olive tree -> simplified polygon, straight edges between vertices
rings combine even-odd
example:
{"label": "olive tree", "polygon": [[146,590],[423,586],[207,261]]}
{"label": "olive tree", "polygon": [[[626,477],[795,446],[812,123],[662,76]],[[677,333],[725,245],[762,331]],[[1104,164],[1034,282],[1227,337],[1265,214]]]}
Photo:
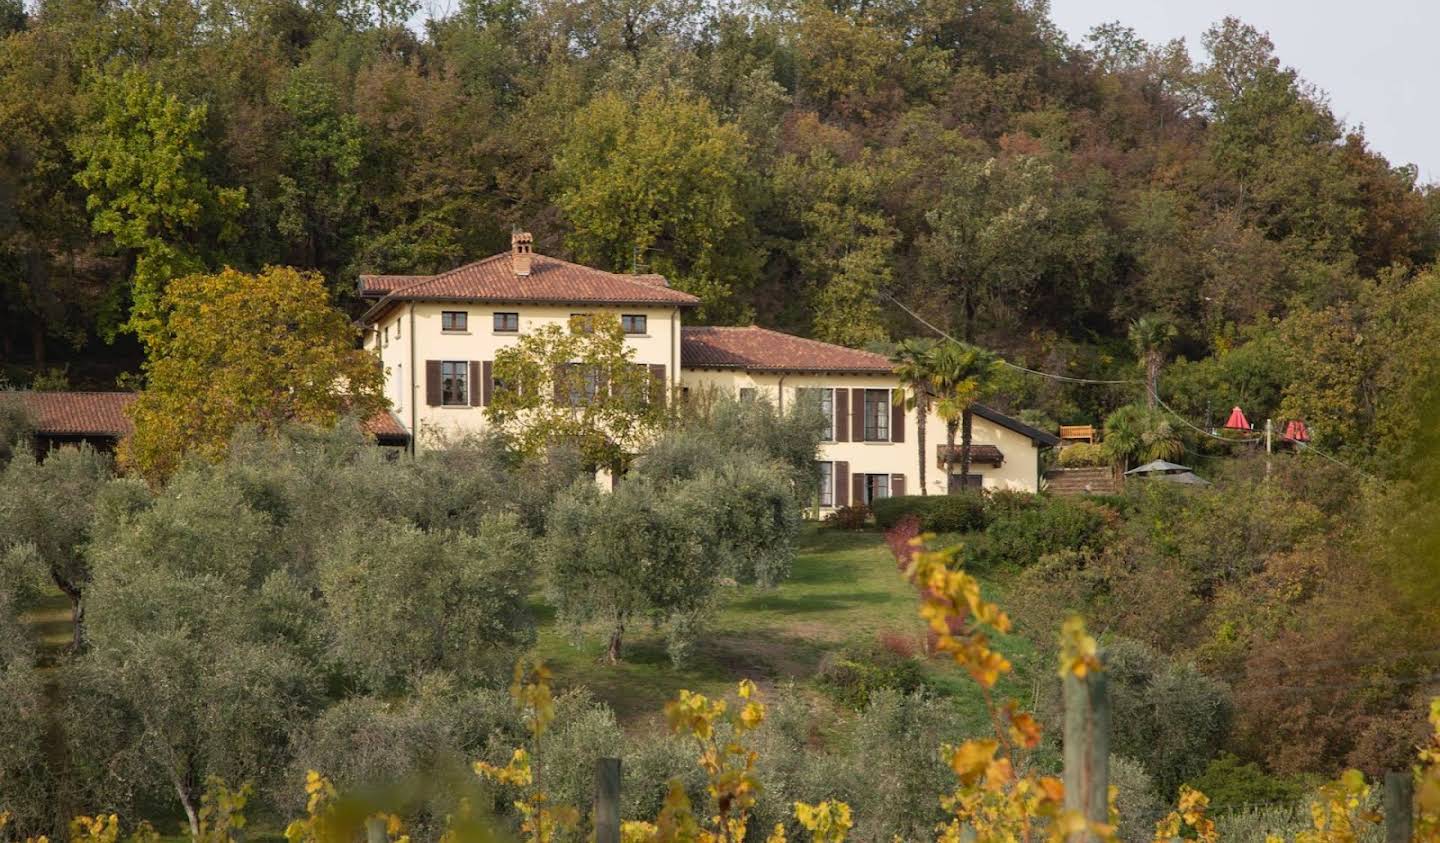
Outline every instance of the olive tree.
{"label": "olive tree", "polygon": [[426,531],[397,520],[382,520],[346,529],[338,535],[317,569],[331,649],[334,659],[378,693],[402,690],[410,676],[443,669],[471,679],[503,673],[522,649],[534,641],[534,628],[525,606],[531,572],[531,539],[514,514],[484,517],[474,534],[449,530]]}
{"label": "olive tree", "polygon": [[43,461],[27,448],[22,446],[0,473],[0,553],[8,562],[5,567],[12,583],[21,579],[33,581],[35,574],[50,582],[67,596],[71,604],[73,647],[78,650],[83,640],[83,596],[90,576],[83,549],[87,540],[99,490],[111,476],[110,459],[84,445],[55,450]]}
{"label": "olive tree", "polygon": [[115,757],[138,756],[164,778],[187,817],[192,834],[198,833],[200,798],[207,776],[218,775],[232,781],[259,780],[283,762],[288,733],[312,711],[321,692],[309,591],[280,565],[271,518],[247,505],[238,487],[206,468],[180,474],[147,508],[108,506],[97,531],[107,538],[90,546],[93,581],[89,613],[92,646],[86,658],[95,674],[138,726],[132,742],[117,742],[108,748]]}

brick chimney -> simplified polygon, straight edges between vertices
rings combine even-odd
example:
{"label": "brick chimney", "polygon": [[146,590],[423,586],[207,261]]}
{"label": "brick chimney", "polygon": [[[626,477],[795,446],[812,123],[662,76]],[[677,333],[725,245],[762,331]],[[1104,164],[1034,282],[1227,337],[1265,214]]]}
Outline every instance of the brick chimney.
{"label": "brick chimney", "polygon": [[529,276],[531,272],[533,251],[533,238],[530,233],[516,230],[512,234],[512,247],[511,262],[514,275],[523,277]]}

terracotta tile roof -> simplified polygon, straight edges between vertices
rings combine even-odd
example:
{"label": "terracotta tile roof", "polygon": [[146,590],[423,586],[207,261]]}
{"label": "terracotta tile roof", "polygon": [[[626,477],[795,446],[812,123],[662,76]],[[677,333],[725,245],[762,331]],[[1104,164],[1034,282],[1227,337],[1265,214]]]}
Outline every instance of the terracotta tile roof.
{"label": "terracotta tile roof", "polygon": [[[990,465],[998,467],[1004,462],[1004,456],[997,446],[989,444],[971,444],[970,449],[971,465]],[[944,468],[947,447],[944,443],[937,445],[937,467]],[[960,466],[964,449],[960,444],[954,447],[955,465]]]}
{"label": "terracotta tile roof", "polygon": [[859,373],[891,373],[894,366],[885,356],[751,326],[747,327],[682,327],[681,366],[693,368],[735,368],[749,370],[791,371],[825,371]]}
{"label": "terracotta tile roof", "polygon": [[[37,434],[49,436],[85,436],[122,438],[134,429],[125,410],[136,399],[133,392],[25,392],[14,393],[30,413]],[[389,440],[407,438],[406,430],[389,410],[382,410],[361,424],[363,430],[380,439]]]}
{"label": "terracotta tile roof", "polygon": [[449,300],[694,306],[699,304],[698,297],[669,287],[662,275],[620,275],[533,253],[530,276],[516,276],[510,267],[510,253],[506,252],[433,276],[361,276],[362,291],[386,289],[385,296],[362,317],[367,321],[389,302],[426,299]]}
{"label": "terracotta tile roof", "polygon": [[370,299],[379,298],[395,289],[428,279],[434,276],[412,275],[360,275],[359,279],[358,292],[361,297]]}
{"label": "terracotta tile roof", "polygon": [[382,410],[363,422],[361,426],[363,430],[383,442],[402,441],[408,441],[408,434],[391,410]]}
{"label": "terracotta tile roof", "polygon": [[16,393],[31,416],[38,434],[51,435],[123,436],[133,429],[125,410],[134,401],[135,395],[129,392],[27,392]]}

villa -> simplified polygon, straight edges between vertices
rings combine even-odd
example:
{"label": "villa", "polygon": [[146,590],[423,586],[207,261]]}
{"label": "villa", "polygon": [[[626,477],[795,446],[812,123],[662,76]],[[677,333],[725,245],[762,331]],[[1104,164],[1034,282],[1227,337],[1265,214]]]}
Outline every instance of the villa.
{"label": "villa", "polygon": [[[495,390],[492,368],[496,352],[546,324],[568,325],[571,316],[609,312],[619,318],[636,363],[645,365],[675,401],[702,390],[721,390],[744,399],[763,396],[782,410],[800,400],[815,400],[830,422],[819,456],[822,479],[816,501],[822,510],[894,495],[919,494],[919,460],[930,459],[927,476],[929,494],[945,494],[961,479],[945,475],[944,423],[933,412],[927,420],[927,454],[920,454],[915,440],[916,414],[897,400],[902,387],[887,357],[755,327],[686,327],[683,317],[700,303],[696,297],[671,287],[663,276],[610,273],[535,253],[530,234],[515,233],[511,250],[432,276],[364,275],[359,280],[359,295],[374,302],[362,316],[367,345],[381,357],[395,424],[408,435],[411,448],[422,448],[446,435],[479,432],[487,426],[484,410]],[[1057,445],[1057,438],[981,405],[974,411],[970,484],[976,488],[1038,491],[1041,473],[1040,449]]]}

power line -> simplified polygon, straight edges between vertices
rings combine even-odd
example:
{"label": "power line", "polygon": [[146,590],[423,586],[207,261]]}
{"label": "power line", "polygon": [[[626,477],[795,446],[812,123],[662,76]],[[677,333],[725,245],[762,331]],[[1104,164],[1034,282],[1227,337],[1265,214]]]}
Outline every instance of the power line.
{"label": "power line", "polygon": [[[1102,379],[1080,378],[1035,370],[1002,359],[998,361],[1003,365],[1016,370],[1057,380],[1074,383],[1105,385],[1139,385],[1141,381],[1134,379],[1120,379],[1112,380]],[[942,337],[953,342],[963,342],[948,332],[928,321],[897,299],[882,291],[880,295],[892,302],[917,321]]]}
{"label": "power line", "polygon": [[[1229,443],[1250,443],[1262,441],[1265,437],[1260,434],[1243,437],[1220,436],[1192,423],[1167,404],[1147,382],[1136,379],[1102,379],[1080,378],[1027,368],[1001,358],[999,362],[1004,366],[1026,373],[1069,383],[1103,385],[1144,385],[1147,393],[1169,414],[1192,430],[1212,439]],[[950,333],[930,322],[890,294],[880,290],[880,295],[894,304],[918,322],[942,337],[953,342],[961,342]],[[1328,454],[1308,443],[1303,449],[1307,452],[1312,452],[1333,463],[1354,471],[1371,480],[1377,479],[1367,471]]]}

